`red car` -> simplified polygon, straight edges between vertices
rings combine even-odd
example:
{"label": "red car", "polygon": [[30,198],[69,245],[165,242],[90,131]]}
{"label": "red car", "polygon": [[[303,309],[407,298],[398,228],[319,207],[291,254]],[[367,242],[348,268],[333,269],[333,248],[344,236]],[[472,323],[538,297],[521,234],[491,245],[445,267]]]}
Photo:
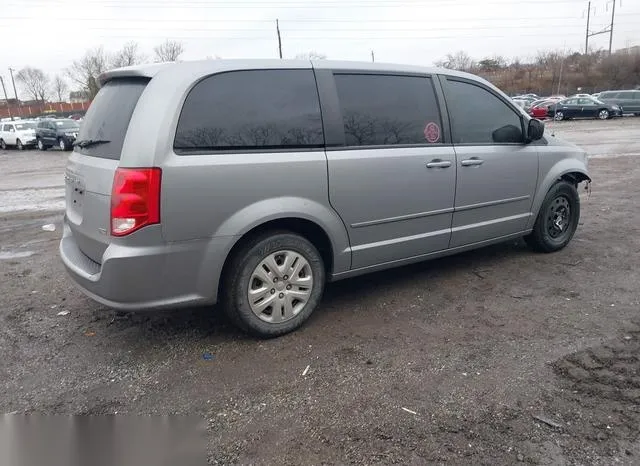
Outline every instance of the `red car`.
{"label": "red car", "polygon": [[553,106],[557,101],[555,100],[547,100],[532,106],[529,110],[529,114],[533,117],[537,119],[544,119],[548,118],[549,107]]}

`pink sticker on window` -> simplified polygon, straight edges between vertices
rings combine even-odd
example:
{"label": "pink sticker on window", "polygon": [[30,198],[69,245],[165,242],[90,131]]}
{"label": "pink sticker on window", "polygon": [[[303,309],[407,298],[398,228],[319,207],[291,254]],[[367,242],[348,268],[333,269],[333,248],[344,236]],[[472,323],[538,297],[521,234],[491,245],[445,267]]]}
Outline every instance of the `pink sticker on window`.
{"label": "pink sticker on window", "polygon": [[425,139],[430,143],[437,143],[440,139],[440,129],[439,125],[434,122],[429,122],[426,126],[424,132]]}

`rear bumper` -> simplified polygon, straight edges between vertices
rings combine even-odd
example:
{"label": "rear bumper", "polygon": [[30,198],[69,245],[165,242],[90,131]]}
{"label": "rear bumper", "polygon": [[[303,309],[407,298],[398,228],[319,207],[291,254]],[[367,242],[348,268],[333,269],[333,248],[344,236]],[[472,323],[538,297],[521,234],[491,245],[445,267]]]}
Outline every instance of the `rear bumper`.
{"label": "rear bumper", "polygon": [[67,272],[82,292],[94,300],[108,307],[120,310],[158,310],[162,309],[215,304],[217,298],[218,282],[230,237],[223,238],[165,244],[158,246],[125,246],[118,244],[110,244],[103,255],[102,264],[93,261],[80,250],[69,227],[65,222],[63,236],[59,249],[60,255]]}

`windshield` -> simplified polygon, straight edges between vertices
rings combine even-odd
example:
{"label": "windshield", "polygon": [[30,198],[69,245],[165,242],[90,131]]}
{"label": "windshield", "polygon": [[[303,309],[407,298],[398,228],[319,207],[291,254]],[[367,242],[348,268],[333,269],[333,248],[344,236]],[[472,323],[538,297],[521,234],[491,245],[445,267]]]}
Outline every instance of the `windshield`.
{"label": "windshield", "polygon": [[78,123],[72,120],[58,120],[54,122],[56,126],[56,127],[64,129],[79,129]]}
{"label": "windshield", "polygon": [[21,123],[15,125],[17,131],[21,131],[25,130],[34,129],[35,127],[35,125],[31,123]]}

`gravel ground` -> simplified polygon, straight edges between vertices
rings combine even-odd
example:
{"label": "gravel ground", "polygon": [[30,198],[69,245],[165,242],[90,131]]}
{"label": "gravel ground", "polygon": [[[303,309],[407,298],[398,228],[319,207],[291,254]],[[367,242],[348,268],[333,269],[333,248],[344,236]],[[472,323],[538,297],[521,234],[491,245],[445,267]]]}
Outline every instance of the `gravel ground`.
{"label": "gravel ground", "polygon": [[[640,117],[618,120],[550,123],[547,130],[585,146],[591,154],[592,193],[582,193],[582,218],[576,237],[564,251],[549,255],[531,253],[519,240],[444,259],[330,284],[321,307],[301,330],[276,340],[258,341],[240,334],[214,309],[121,315],[91,302],[72,287],[57,256],[61,216],[59,200],[65,153],[0,152],[0,353],[0,412],[94,414],[194,414],[206,419],[209,461],[214,464],[416,464],[449,462],[456,464],[638,464],[640,460],[640,235],[640,137]],[[59,227],[53,233],[40,228],[49,222]]]}

